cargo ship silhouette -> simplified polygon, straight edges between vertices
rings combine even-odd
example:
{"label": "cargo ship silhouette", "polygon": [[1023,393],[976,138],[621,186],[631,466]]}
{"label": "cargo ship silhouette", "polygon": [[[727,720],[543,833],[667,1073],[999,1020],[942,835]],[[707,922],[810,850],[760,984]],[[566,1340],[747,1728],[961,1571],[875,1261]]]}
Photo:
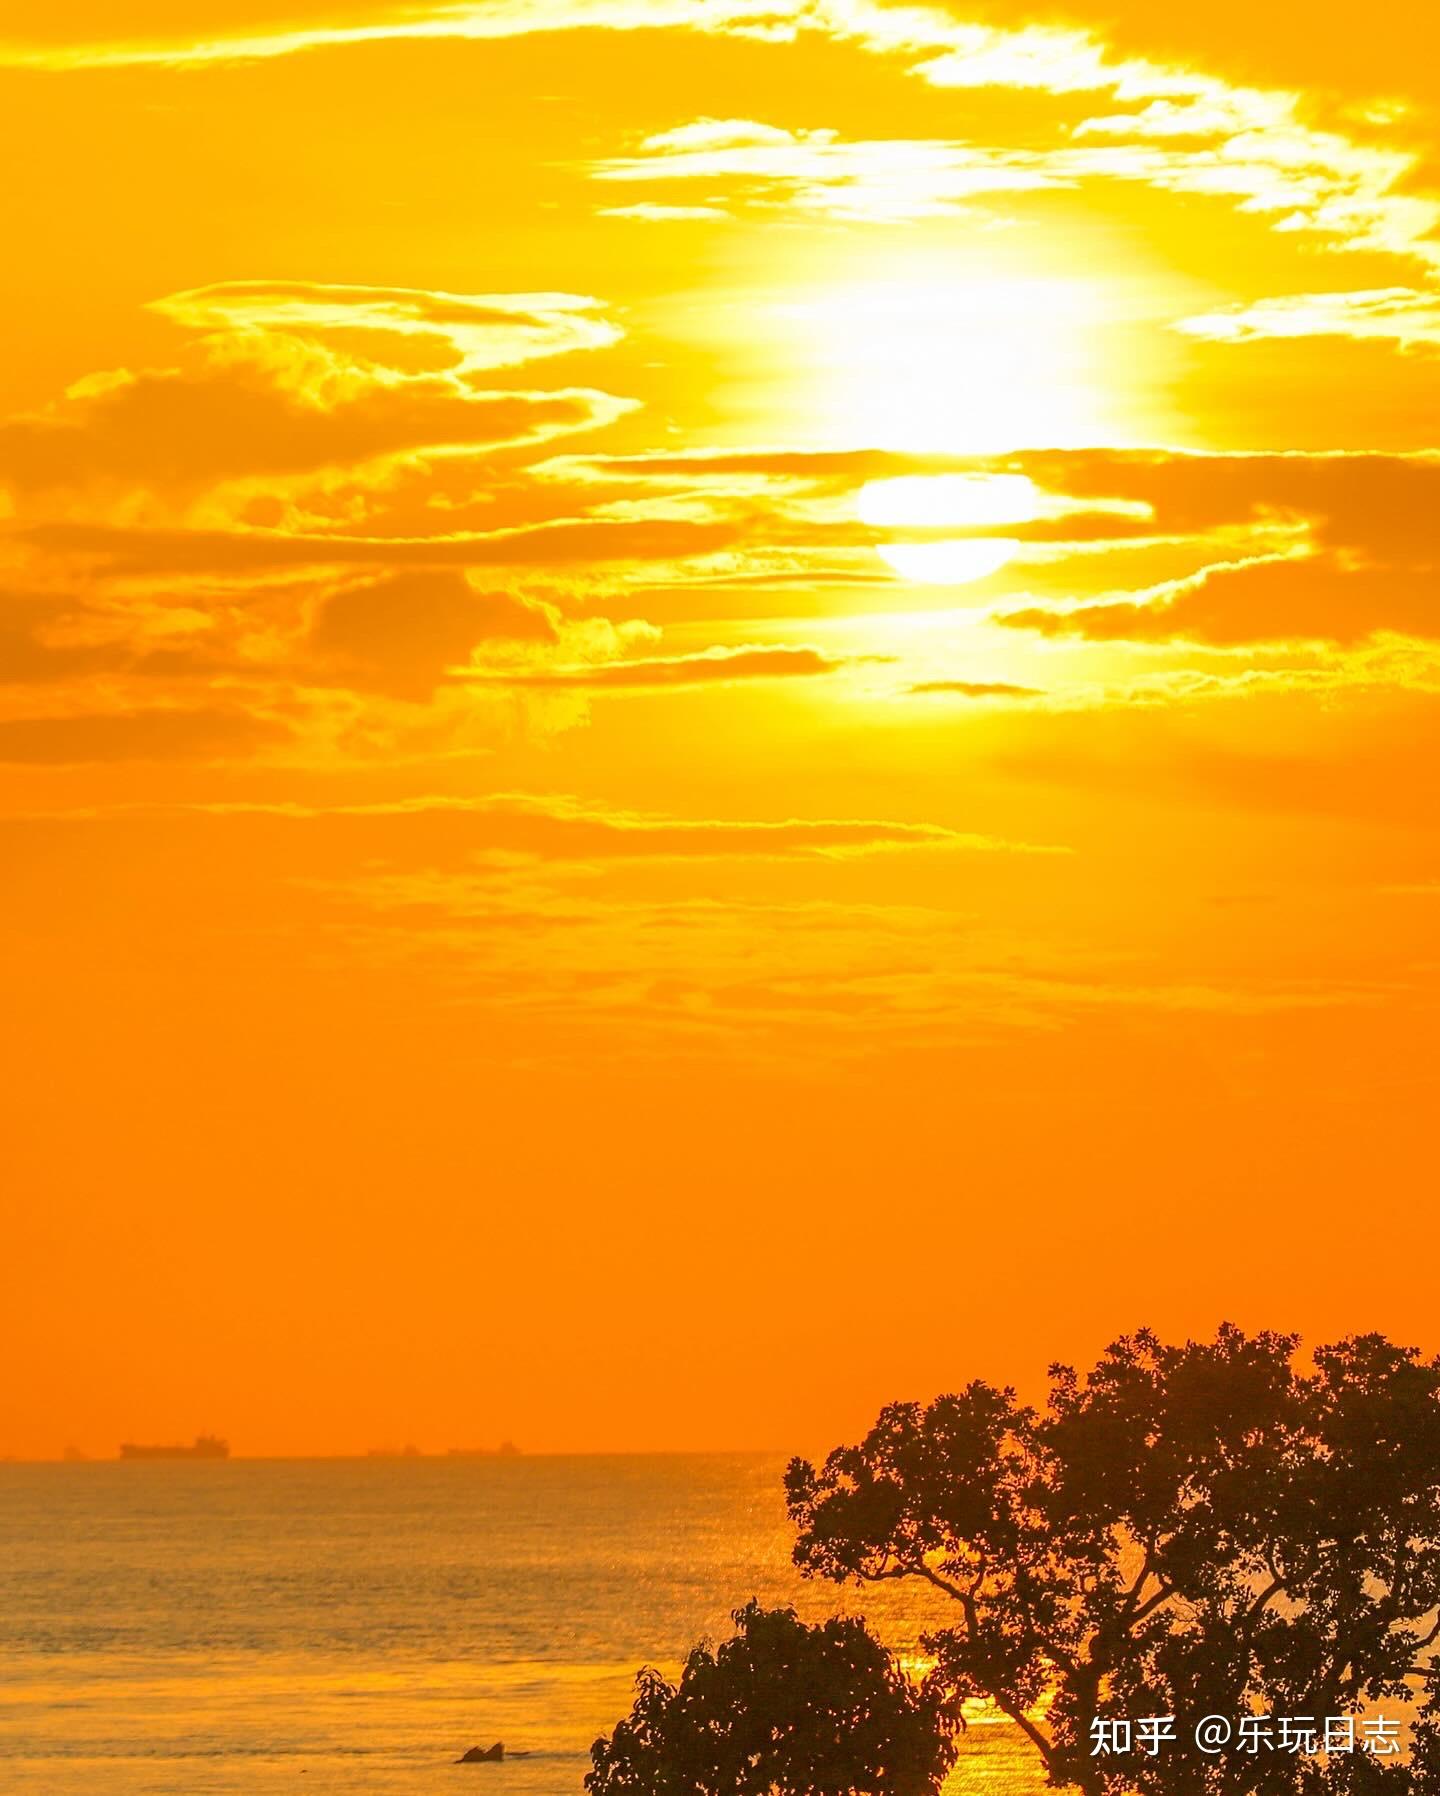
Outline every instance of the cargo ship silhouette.
{"label": "cargo ship silhouette", "polygon": [[223,1460],[229,1457],[229,1443],[221,1438],[207,1435],[196,1438],[192,1445],[155,1445],[126,1442],[120,1445],[119,1456],[123,1459],[154,1460],[158,1459],[169,1460]]}

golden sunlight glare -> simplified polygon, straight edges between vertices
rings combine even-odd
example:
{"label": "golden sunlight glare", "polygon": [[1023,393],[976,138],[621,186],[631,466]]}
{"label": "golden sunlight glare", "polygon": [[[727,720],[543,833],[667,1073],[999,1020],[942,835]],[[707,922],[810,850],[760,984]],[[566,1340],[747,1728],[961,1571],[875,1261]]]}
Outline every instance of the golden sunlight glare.
{"label": "golden sunlight glare", "polygon": [[[955,474],[934,476],[908,476],[870,481],[858,493],[857,510],[862,521],[873,526],[960,529],[1031,522],[1040,511],[1038,490],[1028,477],[1017,475]],[[912,581],[943,584],[962,584],[982,579],[1006,566],[1021,546],[1013,537],[968,536],[933,540],[893,542],[877,545],[877,553],[896,573]]]}
{"label": "golden sunlight glare", "polygon": [[823,390],[819,403],[832,439],[911,451],[985,453],[1043,443],[1058,447],[1111,440],[1117,435],[1110,416],[1113,406],[1093,337],[1101,312],[1100,288],[1084,279],[999,278],[941,258],[923,258],[898,265],[882,279],[840,284],[806,295],[796,307]]}

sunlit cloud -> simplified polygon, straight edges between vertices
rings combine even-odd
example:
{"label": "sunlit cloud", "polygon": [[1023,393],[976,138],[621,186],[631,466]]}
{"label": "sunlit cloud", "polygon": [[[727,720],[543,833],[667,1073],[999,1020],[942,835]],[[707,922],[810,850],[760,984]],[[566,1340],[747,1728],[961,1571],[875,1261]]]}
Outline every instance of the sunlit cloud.
{"label": "sunlit cloud", "polygon": [[[619,339],[616,328],[594,315],[596,301],[569,295],[461,296],[406,290],[239,281],[158,299],[151,308],[191,330],[211,333],[185,346],[178,365],[153,369],[117,369],[81,379],[47,408],[0,422],[0,485],[40,489],[116,480],[186,489],[247,474],[293,474],[431,448],[533,443],[610,423],[634,407],[633,401],[589,389],[560,387],[547,391],[484,388],[478,376],[546,356],[608,347]],[[437,364],[406,365],[407,357],[423,341],[445,346]]]}
{"label": "sunlit cloud", "polygon": [[273,59],[324,49],[392,42],[459,41],[482,42],[557,30],[662,30],[684,28],[717,31],[766,31],[779,18],[801,19],[801,0],[596,0],[508,0],[403,6],[386,1],[367,9],[373,17],[338,26],[328,14],[266,32],[137,34],[75,44],[28,40],[14,32],[0,43],[0,59],[13,66],[59,70],[94,67],[171,67]]}
{"label": "sunlit cloud", "polygon": [[621,339],[619,327],[599,315],[601,302],[587,296],[559,293],[467,295],[412,289],[251,280],[222,283],[152,301],[151,309],[194,330],[261,329],[354,342],[359,332],[374,332],[402,340],[438,336],[454,347],[457,364],[468,371],[511,367],[539,357],[604,349]]}
{"label": "sunlit cloud", "polygon": [[602,182],[702,181],[755,203],[796,211],[812,210],[837,216],[891,222],[960,215],[969,201],[985,195],[1032,192],[1068,184],[1032,160],[954,144],[910,139],[843,141],[829,128],[789,131],[751,121],[705,120],[646,138],[635,156],[610,159],[593,167],[593,177]]}
{"label": "sunlit cloud", "polygon": [[806,646],[745,646],[730,648],[714,648],[694,655],[658,657],[579,667],[552,666],[543,670],[493,674],[482,677],[513,686],[644,690],[733,683],[738,681],[803,678],[836,673],[889,657],[865,656],[833,657]]}
{"label": "sunlit cloud", "polygon": [[1403,348],[1440,345],[1440,290],[1426,291],[1408,287],[1301,294],[1266,300],[1178,320],[1176,328],[1192,336],[1219,342],[1243,343],[1271,339],[1331,337],[1392,341]]}
{"label": "sunlit cloud", "polygon": [[632,155],[599,161],[591,170],[599,182],[703,182],[751,203],[891,222],[954,214],[987,199],[1074,189],[1089,183],[1133,182],[1173,193],[1214,196],[1272,220],[1279,231],[1319,233],[1347,249],[1381,251],[1440,265],[1432,240],[1440,208],[1430,200],[1396,191],[1414,164],[1413,154],[1361,144],[1299,123],[1295,97],[1213,86],[1191,105],[1084,119],[1048,147],[1034,149],[966,141],[911,138],[845,140],[831,128],[782,129],[757,121],[703,119],[644,139]]}
{"label": "sunlit cloud", "polygon": [[73,388],[65,400],[41,412],[0,422],[0,481],[22,489],[73,487],[99,480],[125,480],[182,489],[249,474],[294,474],[427,448],[536,443],[605,425],[629,410],[628,402],[594,390],[475,392],[443,377],[415,377],[398,383],[360,384],[329,394],[276,375],[273,366],[235,359],[182,370],[124,372]]}
{"label": "sunlit cloud", "polygon": [[730,215],[724,207],[705,205],[669,205],[647,202],[641,202],[631,205],[599,208],[602,216],[662,223],[727,219]]}
{"label": "sunlit cloud", "polygon": [[1098,641],[1193,641],[1231,647],[1270,642],[1333,642],[1353,645],[1385,632],[1440,640],[1440,560],[1421,565],[1364,565],[1331,555],[1265,557],[1207,568],[1194,577],[1138,594],[1069,607],[1022,608],[997,612],[996,622],[1050,636],[1072,636]]}
{"label": "sunlit cloud", "polygon": [[[687,30],[791,39],[814,32],[876,55],[903,60],[926,84],[941,88],[1000,89],[1111,99],[1134,110],[1093,114],[1078,131],[1129,140],[1117,156],[1076,147],[1032,160],[1013,155],[997,163],[992,176],[1000,185],[1109,174],[1191,192],[1215,192],[1281,217],[1287,227],[1351,236],[1357,245],[1438,260],[1428,240],[1436,219],[1433,203],[1394,192],[1414,158],[1404,150],[1379,149],[1302,123],[1300,95],[1230,84],[1199,71],[1109,53],[1101,38],[1084,29],[1037,25],[1003,27],[960,21],[938,6],[889,7],[868,0],[635,0],[501,0],[500,4],[377,9],[374,19],[344,27],[325,19],[268,34],[174,35],[149,43],[48,44],[13,40],[0,56],[14,64],[52,68],[246,60],[390,39],[483,41],[558,29]],[[937,156],[937,146],[900,142],[865,146],[866,155],[882,173],[859,209],[884,216],[884,192],[894,204],[948,205],[984,173],[970,162],[955,174],[962,186],[923,194],[933,177],[913,161]],[[833,204],[846,185],[846,171],[825,165],[843,162],[850,149],[814,127],[779,146],[790,166],[770,165],[769,176],[814,184],[821,204]],[[764,144],[682,148],[678,156],[766,154]],[[1201,138],[1198,149],[1155,153],[1154,146]],[[671,132],[652,141],[663,155]]]}
{"label": "sunlit cloud", "polygon": [[968,699],[1025,699],[1043,696],[1042,689],[1007,682],[936,679],[913,683],[906,690],[913,696],[950,696]]}

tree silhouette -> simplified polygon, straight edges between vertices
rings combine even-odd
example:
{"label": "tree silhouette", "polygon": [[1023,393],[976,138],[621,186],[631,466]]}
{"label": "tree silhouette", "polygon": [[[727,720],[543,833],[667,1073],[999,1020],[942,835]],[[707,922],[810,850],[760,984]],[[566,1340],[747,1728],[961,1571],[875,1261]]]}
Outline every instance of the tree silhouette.
{"label": "tree silhouette", "polygon": [[592,1796],[840,1796],[934,1796],[955,1756],[952,1738],[957,1717],[934,1687],[912,1684],[858,1619],[837,1619],[807,1627],[791,1609],[766,1610],[753,1600],[733,1615],[737,1633],[716,1649],[701,1645],[691,1652],[677,1684],[671,1685],[654,1669],[641,1670],[632,1715],[591,1747],[593,1767],[584,1781]]}
{"label": "tree silhouette", "polygon": [[[1214,1341],[1167,1347],[1147,1330],[1114,1342],[1086,1378],[1057,1365],[1043,1412],[982,1381],[928,1404],[889,1405],[859,1445],[837,1449],[818,1467],[797,1458],[785,1476],[790,1515],[800,1531],[794,1557],[804,1572],[841,1581],[915,1580],[951,1600],[954,1620],[925,1637],[938,1684],[955,1699],[990,1698],[1029,1736],[1053,1785],[1148,1796],[1310,1796],[1318,1792],[1440,1793],[1440,1729],[1432,1706],[1440,1685],[1431,1653],[1440,1632],[1440,1364],[1371,1334],[1316,1351],[1310,1370],[1296,1364],[1297,1337],[1222,1327]],[[1204,1716],[1340,1717],[1409,1699],[1417,1713],[1408,1759],[1277,1750],[1197,1752],[1192,1728]],[[1177,1741],[1150,1755],[1094,1755],[1096,1719],[1175,1716]]]}

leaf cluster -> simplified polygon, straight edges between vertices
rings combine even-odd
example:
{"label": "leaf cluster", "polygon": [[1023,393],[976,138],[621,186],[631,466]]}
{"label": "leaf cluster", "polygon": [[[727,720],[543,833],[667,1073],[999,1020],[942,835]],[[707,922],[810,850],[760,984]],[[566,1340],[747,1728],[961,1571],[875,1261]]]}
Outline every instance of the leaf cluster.
{"label": "leaf cluster", "polygon": [[718,1647],[697,1646],[673,1685],[652,1667],[640,1672],[632,1714],[591,1748],[592,1767],[584,1782],[593,1796],[843,1796],[933,1796],[953,1762],[956,1712],[936,1685],[911,1682],[858,1618],[839,1618],[809,1627],[790,1608],[766,1609],[754,1600],[734,1613],[735,1634]]}
{"label": "leaf cluster", "polygon": [[[1056,1365],[1044,1409],[1019,1404],[1014,1392],[978,1381],[927,1405],[891,1404],[860,1443],[835,1450],[821,1465],[792,1461],[785,1482],[802,1571],[842,1581],[915,1580],[945,1595],[955,1619],[926,1638],[948,1694],[993,1700],[1028,1734],[1055,1785],[1160,1796],[1311,1796],[1311,1792],[1440,1792],[1440,1737],[1430,1706],[1438,1685],[1431,1654],[1440,1630],[1440,1364],[1371,1334],[1323,1348],[1302,1368],[1295,1336],[1223,1327],[1213,1340],[1166,1346],[1148,1329],[1115,1341],[1086,1377]],[[1204,1760],[1185,1750],[1186,1727],[1206,1714],[1342,1715],[1411,1702],[1419,1711],[1409,1763],[1275,1753]],[[1181,1741],[1156,1759],[1097,1760],[1090,1751],[1095,1716],[1176,1715]]]}

